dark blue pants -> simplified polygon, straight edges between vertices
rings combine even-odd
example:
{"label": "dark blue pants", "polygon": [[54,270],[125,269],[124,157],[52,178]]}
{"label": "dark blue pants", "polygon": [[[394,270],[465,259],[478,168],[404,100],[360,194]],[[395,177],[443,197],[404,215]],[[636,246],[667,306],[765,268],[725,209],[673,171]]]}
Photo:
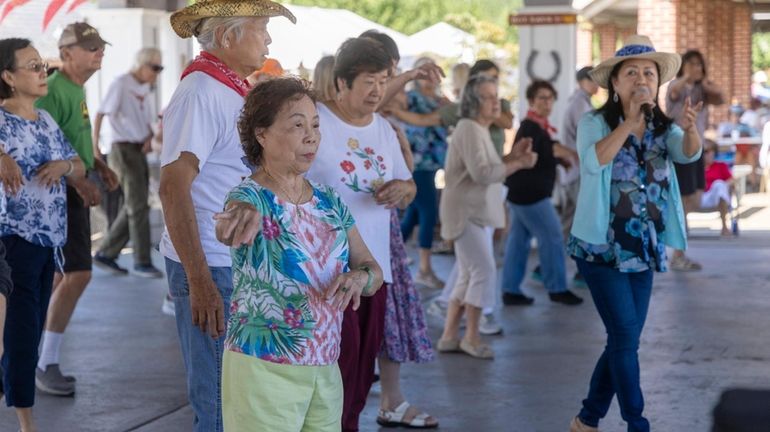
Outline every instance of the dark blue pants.
{"label": "dark blue pants", "polygon": [[18,236],[8,236],[0,238],[7,250],[6,260],[11,268],[14,289],[8,299],[4,336],[5,351],[2,358],[2,365],[5,371],[3,379],[7,407],[27,408],[34,406],[35,384],[35,370],[38,359],[38,348],[45,321],[52,288],[55,265],[54,261],[53,248],[40,246],[30,243]]}
{"label": "dark blue pants", "polygon": [[419,223],[418,244],[421,249],[430,249],[432,245],[435,227],[438,221],[438,203],[437,190],[435,186],[435,177],[436,171],[415,171],[413,174],[413,179],[416,185],[416,195],[414,200],[407,209],[401,224],[401,229],[403,237],[405,241],[410,237],[415,226]]}
{"label": "dark blue pants", "polygon": [[576,259],[578,269],[585,279],[597,309],[606,329],[608,337],[606,346],[597,363],[590,382],[589,392],[579,416],[586,425],[596,427],[600,419],[606,415],[613,397],[617,396],[622,418],[628,423],[628,432],[650,432],[649,422],[642,415],[644,404],[640,383],[640,373],[638,357],[639,340],[646,319],[652,288],[653,274],[651,270],[639,273],[622,273],[611,267]]}

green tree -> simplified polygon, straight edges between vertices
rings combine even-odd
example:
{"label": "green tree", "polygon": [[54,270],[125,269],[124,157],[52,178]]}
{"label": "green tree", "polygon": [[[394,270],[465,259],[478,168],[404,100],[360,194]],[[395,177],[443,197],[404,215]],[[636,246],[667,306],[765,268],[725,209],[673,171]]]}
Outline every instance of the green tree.
{"label": "green tree", "polygon": [[752,36],[752,63],[753,71],[764,70],[770,69],[770,33],[754,33]]}

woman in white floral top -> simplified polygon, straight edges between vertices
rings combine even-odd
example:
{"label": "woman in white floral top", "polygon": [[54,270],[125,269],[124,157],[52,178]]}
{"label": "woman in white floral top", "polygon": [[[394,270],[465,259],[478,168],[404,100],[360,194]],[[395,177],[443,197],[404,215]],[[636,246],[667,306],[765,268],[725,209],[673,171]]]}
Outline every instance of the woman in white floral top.
{"label": "woman in white floral top", "polygon": [[84,177],[84,166],[55,122],[47,112],[35,108],[34,103],[38,98],[47,94],[47,65],[28,39],[0,39],[0,100],[4,100],[0,114],[0,238],[6,249],[14,288],[9,297],[4,333],[5,347],[2,362],[6,369],[0,382],[4,382],[7,406],[14,406],[23,432],[35,430],[31,412],[35,391],[35,369],[38,359],[38,347],[52,289],[55,264],[62,265],[55,252],[66,243],[67,232],[65,178]]}
{"label": "woman in white floral top", "polygon": [[[287,431],[340,431],[342,413],[342,382],[338,364],[343,311],[350,305],[357,309],[362,296],[372,296],[382,283],[382,272],[363,241],[347,207],[331,187],[309,182],[304,176],[315,158],[320,139],[319,124],[314,97],[306,82],[293,78],[280,78],[261,83],[248,95],[239,125],[244,150],[251,163],[260,168],[231,192],[226,201],[226,211],[217,215],[217,238],[232,247],[234,291],[232,295],[223,362],[222,395],[225,430],[250,431],[276,430]],[[238,208],[250,210],[246,219],[237,218]]]}

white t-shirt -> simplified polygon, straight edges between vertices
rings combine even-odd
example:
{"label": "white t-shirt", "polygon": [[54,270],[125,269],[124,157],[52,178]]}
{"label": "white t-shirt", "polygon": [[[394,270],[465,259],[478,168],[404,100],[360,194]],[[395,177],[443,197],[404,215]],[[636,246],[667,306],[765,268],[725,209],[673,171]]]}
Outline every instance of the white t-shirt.
{"label": "white t-shirt", "polygon": [[[199,173],[192,183],[191,191],[202,247],[210,267],[232,267],[229,247],[216,240],[214,214],[222,211],[227,194],[245,178],[252,173],[245,163],[245,155],[240,142],[237,127],[237,122],[245,100],[236,92],[203,72],[193,72],[181,81],[164,113],[163,124],[163,145],[160,165],[165,166],[177,160],[182,152],[190,152],[199,159]],[[180,262],[166,228],[160,241],[160,252],[168,258]]]}
{"label": "white t-shirt", "polygon": [[151,86],[147,83],[143,84],[138,82],[131,74],[127,73],[118,77],[110,86],[106,95],[99,108],[98,112],[107,116],[112,130],[112,142],[128,142],[143,143],[152,133],[151,126],[155,117],[151,94]]}
{"label": "white t-shirt", "polygon": [[411,174],[406,165],[395,133],[391,125],[380,115],[375,114],[374,119],[369,125],[363,127],[351,126],[340,119],[324,105],[319,102],[318,107],[321,135],[321,140],[316,158],[306,176],[310,180],[332,186],[348,206],[356,222],[357,227],[365,243],[382,269],[385,282],[392,283],[392,276],[390,258],[390,210],[375,202],[373,192],[376,187],[393,179],[406,180],[411,178]]}

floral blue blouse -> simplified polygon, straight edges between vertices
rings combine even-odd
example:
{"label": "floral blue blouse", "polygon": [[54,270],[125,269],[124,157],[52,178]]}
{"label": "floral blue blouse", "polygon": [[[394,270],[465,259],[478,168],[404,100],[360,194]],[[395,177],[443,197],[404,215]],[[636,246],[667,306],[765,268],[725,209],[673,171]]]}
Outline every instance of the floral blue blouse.
{"label": "floral blue blouse", "polygon": [[607,234],[607,243],[599,245],[591,244],[572,236],[568,243],[568,253],[573,257],[596,263],[606,264],[626,273],[653,270],[663,272],[667,270],[666,248],[663,239],[667,222],[666,218],[667,208],[670,204],[670,174],[665,132],[656,138],[651,131],[647,130],[641,142],[636,136],[630,135],[624,145],[613,160],[610,189],[610,224]]}
{"label": "floral blue blouse", "polygon": [[16,195],[10,195],[0,186],[0,236],[17,235],[29,242],[43,247],[60,247],[65,244],[67,230],[65,181],[61,180],[50,188],[42,185],[35,176],[40,168],[49,161],[73,159],[77,155],[54,120],[46,111],[37,109],[38,120],[30,121],[10,113],[0,108],[0,147],[14,159],[21,169],[24,181],[24,185]]}
{"label": "floral blue blouse", "polygon": [[[446,128],[439,126],[424,127],[412,126],[408,126],[406,130],[406,135],[412,149],[414,160],[414,171],[434,171],[443,168],[447,150],[447,133]],[[436,111],[439,107],[438,103],[435,99],[427,97],[415,89],[407,93],[408,105],[409,111],[422,114],[427,114]]]}

